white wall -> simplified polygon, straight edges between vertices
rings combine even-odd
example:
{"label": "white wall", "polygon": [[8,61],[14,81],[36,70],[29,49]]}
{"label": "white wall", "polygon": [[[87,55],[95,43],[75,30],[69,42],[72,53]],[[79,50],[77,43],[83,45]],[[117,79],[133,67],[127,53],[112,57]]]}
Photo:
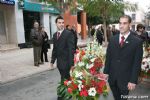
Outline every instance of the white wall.
{"label": "white wall", "polygon": [[23,10],[22,9],[18,9],[18,6],[16,2],[15,9],[15,16],[16,26],[17,36],[17,40],[19,41],[17,41],[19,45],[21,43],[25,43],[25,34],[24,27],[23,14]]}
{"label": "white wall", "polygon": [[50,28],[49,21],[50,23],[49,19],[50,21],[49,17],[49,13],[44,13],[42,15],[44,16],[41,17],[42,23],[43,27],[44,25],[45,30],[47,33],[49,37],[50,40]]}
{"label": "white wall", "polygon": [[6,40],[5,44],[17,44],[17,35],[16,28],[16,24],[15,20],[16,22],[15,17],[15,7],[13,6],[7,5],[3,4],[5,5],[0,5],[0,8],[3,13],[4,11],[4,18],[5,26],[6,36]]}
{"label": "white wall", "polygon": [[57,15],[50,15],[51,20],[50,18],[51,30],[51,31],[52,37],[53,35],[57,30],[57,29],[56,25],[55,20],[57,17]]}

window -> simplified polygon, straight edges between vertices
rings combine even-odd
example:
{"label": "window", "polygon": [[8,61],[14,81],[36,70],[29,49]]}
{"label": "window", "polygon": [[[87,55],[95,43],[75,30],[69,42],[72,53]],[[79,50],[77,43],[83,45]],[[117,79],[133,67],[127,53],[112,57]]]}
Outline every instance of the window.
{"label": "window", "polygon": [[136,14],[132,14],[132,20],[135,21],[136,19]]}

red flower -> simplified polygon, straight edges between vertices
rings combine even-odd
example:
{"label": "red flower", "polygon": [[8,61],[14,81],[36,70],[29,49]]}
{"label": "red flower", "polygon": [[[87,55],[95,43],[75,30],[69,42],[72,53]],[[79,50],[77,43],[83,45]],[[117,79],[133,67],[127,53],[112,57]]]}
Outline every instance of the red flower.
{"label": "red flower", "polygon": [[71,93],[72,93],[73,89],[72,91],[72,88],[68,88],[68,92]]}
{"label": "red flower", "polygon": [[100,95],[103,91],[103,88],[106,84],[106,82],[102,80],[103,81],[98,82],[97,84],[98,88],[97,86],[97,91]]}
{"label": "red flower", "polygon": [[96,74],[96,70],[95,67],[91,67],[93,68],[90,68],[90,72],[92,75]]}
{"label": "red flower", "polygon": [[81,80],[83,84],[84,82],[85,84],[85,80]]}
{"label": "red flower", "polygon": [[67,86],[68,80],[65,80],[64,83],[65,86]]}
{"label": "red flower", "polygon": [[88,94],[87,90],[84,90],[80,91],[80,96],[86,96],[84,97],[88,96]]}
{"label": "red flower", "polygon": [[91,79],[91,84],[92,86],[96,86],[96,81],[92,80]]}
{"label": "red flower", "polygon": [[73,90],[77,89],[78,87],[78,85],[73,82],[72,81],[72,86]]}
{"label": "red flower", "polygon": [[98,59],[95,59],[94,64],[95,67],[99,67],[99,68],[103,66],[103,63],[101,59],[100,58],[96,58]]}
{"label": "red flower", "polygon": [[98,86],[99,88],[103,88],[106,84],[107,83],[103,80],[99,82],[98,81]]}
{"label": "red flower", "polygon": [[97,88],[97,92],[98,94],[102,94],[103,91],[102,88]]}
{"label": "red flower", "polygon": [[85,51],[83,49],[81,52],[82,57],[84,54],[85,56]]}

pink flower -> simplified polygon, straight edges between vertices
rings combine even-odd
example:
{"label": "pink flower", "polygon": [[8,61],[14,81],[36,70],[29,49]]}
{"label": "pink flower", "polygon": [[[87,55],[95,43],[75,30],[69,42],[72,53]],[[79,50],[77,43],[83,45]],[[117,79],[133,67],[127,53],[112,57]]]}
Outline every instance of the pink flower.
{"label": "pink flower", "polygon": [[72,93],[73,89],[72,91],[72,88],[68,88],[68,92],[71,93]]}
{"label": "pink flower", "polygon": [[64,83],[65,86],[67,86],[68,80],[65,80]]}

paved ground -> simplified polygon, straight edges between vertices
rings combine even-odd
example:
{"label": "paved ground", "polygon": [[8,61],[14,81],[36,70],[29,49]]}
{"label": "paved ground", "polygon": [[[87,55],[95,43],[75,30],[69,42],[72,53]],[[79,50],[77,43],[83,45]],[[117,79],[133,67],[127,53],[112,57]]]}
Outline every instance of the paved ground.
{"label": "paved ground", "polygon": [[[13,81],[17,79],[19,79],[25,77],[30,76],[34,74],[49,70],[51,70],[50,63],[45,63],[44,65],[40,65],[40,67],[35,67],[33,64],[33,49],[31,48],[27,48],[29,49],[22,49],[3,52],[0,52],[0,84],[2,84]],[[78,43],[79,46],[83,46],[85,45],[89,42],[90,42],[91,39],[89,38],[85,39],[87,40],[82,40],[79,36]],[[50,60],[52,50],[53,49],[49,49],[48,54],[49,62]],[[51,47],[52,48],[52,44]]]}
{"label": "paved ground", "polygon": [[[60,79],[60,77],[59,73],[57,69],[53,70],[46,71],[38,74],[36,74],[26,78],[20,79],[9,83],[3,84],[5,85],[0,85],[0,100],[57,100],[57,95],[56,91],[57,85]],[[150,100],[150,86],[148,85],[139,84],[136,89],[136,90],[131,93],[131,96],[137,96],[142,97],[143,95],[143,99],[128,99],[131,100]],[[114,100],[112,96],[111,92],[110,92],[108,97],[104,99],[102,96],[100,99],[101,100]],[[144,97],[145,95],[145,99]]]}
{"label": "paved ground", "polygon": [[[46,63],[42,65],[39,66],[41,67],[35,67],[33,61],[33,49],[31,48],[29,49],[23,49],[11,51],[3,53],[0,53],[0,75],[1,73],[0,82],[1,84],[9,82],[20,78],[29,76],[36,73],[42,72],[48,70],[52,69],[51,68],[49,63]],[[51,50],[51,48],[48,53],[49,56],[48,57],[50,61]]]}
{"label": "paved ground", "polygon": [[0,86],[0,100],[56,100],[57,97],[56,92],[57,83],[59,82],[59,74],[57,69],[49,71],[48,71],[33,75],[27,78],[17,80]]}

